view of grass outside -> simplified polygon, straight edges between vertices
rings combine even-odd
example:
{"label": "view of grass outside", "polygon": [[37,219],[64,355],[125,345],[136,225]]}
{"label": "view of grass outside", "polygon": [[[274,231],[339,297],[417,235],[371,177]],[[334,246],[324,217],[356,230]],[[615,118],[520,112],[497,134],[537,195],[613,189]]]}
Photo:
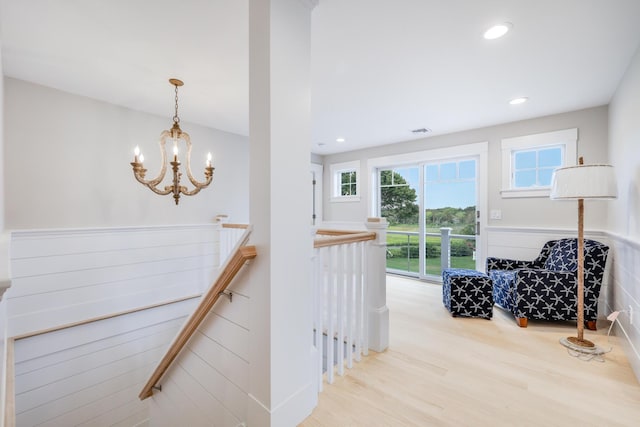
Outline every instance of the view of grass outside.
{"label": "view of grass outside", "polygon": [[[441,227],[451,228],[451,234],[456,235],[474,236],[476,216],[475,197],[475,160],[459,160],[424,165],[423,174],[417,166],[380,170],[380,213],[389,223],[387,238],[387,268],[397,271],[418,274],[420,271],[419,244],[421,228],[426,233],[425,244],[425,275],[441,276]],[[475,269],[475,238],[450,238],[450,267]],[[417,190],[424,185],[424,228],[419,222],[421,208],[418,203]],[[423,176],[423,184],[419,183],[419,176]]]}
{"label": "view of grass outside", "polygon": [[[387,268],[414,273],[419,273],[419,238],[418,233],[406,230],[407,226],[397,225],[390,225],[387,236]],[[450,262],[452,268],[458,268],[475,269],[475,260],[473,256],[475,249],[475,239],[469,239],[451,238],[451,255]],[[439,236],[426,236],[426,260],[425,273],[429,275],[441,276],[441,241],[439,228],[427,229],[427,233],[437,233]],[[471,231],[468,229],[464,230],[459,227],[453,227],[452,234],[462,234],[473,235],[473,233],[462,233],[461,231]],[[402,232],[400,234],[394,232]]]}

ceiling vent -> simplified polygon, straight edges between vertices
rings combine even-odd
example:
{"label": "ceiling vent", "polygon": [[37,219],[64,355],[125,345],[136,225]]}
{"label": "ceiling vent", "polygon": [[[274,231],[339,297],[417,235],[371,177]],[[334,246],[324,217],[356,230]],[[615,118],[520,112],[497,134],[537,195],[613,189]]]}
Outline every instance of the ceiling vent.
{"label": "ceiling vent", "polygon": [[427,133],[431,132],[431,129],[427,128],[419,128],[417,129],[411,130],[411,132],[416,134],[421,133]]}

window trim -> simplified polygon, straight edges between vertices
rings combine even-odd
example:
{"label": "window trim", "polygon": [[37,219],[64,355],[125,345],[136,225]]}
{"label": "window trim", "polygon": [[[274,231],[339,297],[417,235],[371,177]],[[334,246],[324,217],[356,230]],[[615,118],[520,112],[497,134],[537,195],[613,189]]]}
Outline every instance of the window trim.
{"label": "window trim", "polygon": [[512,188],[512,184],[514,151],[533,150],[551,147],[564,146],[564,163],[559,167],[569,166],[573,166],[577,164],[577,147],[578,129],[576,128],[562,130],[502,139],[501,143],[502,155],[502,185],[501,194],[502,198],[518,198],[549,197],[551,187]]}
{"label": "window trim", "polygon": [[[331,183],[331,202],[360,202],[360,181],[361,177],[360,168],[360,161],[350,161],[352,162],[347,162],[332,164],[330,165]],[[356,195],[341,195],[341,174],[347,172],[356,172]]]}

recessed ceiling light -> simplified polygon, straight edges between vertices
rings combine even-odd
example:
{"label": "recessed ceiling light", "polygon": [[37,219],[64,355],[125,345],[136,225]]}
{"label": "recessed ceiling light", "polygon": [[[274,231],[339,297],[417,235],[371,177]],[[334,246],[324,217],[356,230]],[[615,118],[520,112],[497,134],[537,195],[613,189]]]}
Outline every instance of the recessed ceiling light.
{"label": "recessed ceiling light", "polygon": [[506,22],[504,23],[495,25],[486,30],[484,34],[484,38],[490,40],[496,39],[501,37],[505,35],[509,31],[513,25],[510,23]]}
{"label": "recessed ceiling light", "polygon": [[345,142],[345,138],[340,137],[336,139],[336,142],[340,143]]}
{"label": "recessed ceiling light", "polygon": [[509,101],[509,104],[514,105],[522,104],[528,101],[528,98],[526,97],[517,97],[519,98],[515,98]]}

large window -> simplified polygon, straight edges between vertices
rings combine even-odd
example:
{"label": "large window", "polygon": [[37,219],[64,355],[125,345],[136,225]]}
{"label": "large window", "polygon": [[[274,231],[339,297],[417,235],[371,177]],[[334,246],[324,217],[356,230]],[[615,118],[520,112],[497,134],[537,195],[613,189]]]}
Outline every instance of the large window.
{"label": "large window", "polygon": [[577,128],[505,139],[502,139],[502,197],[548,197],[553,173],[557,167],[576,165],[577,147]]}

